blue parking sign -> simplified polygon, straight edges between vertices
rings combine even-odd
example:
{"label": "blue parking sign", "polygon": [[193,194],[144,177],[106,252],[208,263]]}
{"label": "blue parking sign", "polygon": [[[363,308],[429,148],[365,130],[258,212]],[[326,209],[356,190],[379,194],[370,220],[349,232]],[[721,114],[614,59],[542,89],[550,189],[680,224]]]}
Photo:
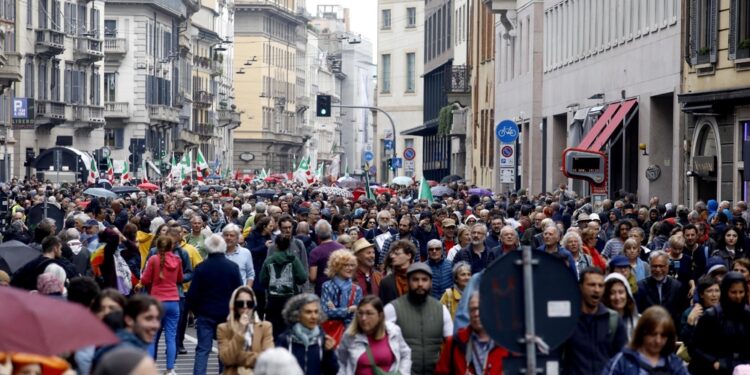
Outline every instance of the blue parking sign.
{"label": "blue parking sign", "polygon": [[24,119],[28,118],[28,102],[27,98],[13,98],[13,118],[18,119]]}
{"label": "blue parking sign", "polygon": [[403,167],[403,159],[401,158],[393,158],[392,161],[392,166],[394,169],[398,169]]}

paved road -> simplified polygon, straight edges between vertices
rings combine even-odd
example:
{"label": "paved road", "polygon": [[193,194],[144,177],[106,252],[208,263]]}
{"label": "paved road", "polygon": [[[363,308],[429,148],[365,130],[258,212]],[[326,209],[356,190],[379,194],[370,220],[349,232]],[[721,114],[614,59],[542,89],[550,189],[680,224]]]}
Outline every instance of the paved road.
{"label": "paved road", "polygon": [[[188,328],[186,334],[184,345],[188,351],[188,354],[184,355],[178,355],[175,366],[176,373],[180,375],[186,375],[193,374],[193,368],[195,356],[196,340],[196,333],[194,328]],[[217,355],[218,351],[216,342],[214,342],[214,347],[209,359],[207,375],[212,375],[219,374]],[[159,346],[159,352],[157,356],[157,363],[160,373],[164,373],[166,370],[166,359],[165,352],[166,348],[164,344],[164,336],[163,334]]]}

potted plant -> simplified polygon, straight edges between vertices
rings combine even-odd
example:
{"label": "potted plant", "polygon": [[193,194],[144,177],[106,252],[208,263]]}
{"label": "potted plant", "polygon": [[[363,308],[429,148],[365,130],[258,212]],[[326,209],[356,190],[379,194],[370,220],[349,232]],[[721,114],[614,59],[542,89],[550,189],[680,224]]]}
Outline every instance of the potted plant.
{"label": "potted plant", "polygon": [[710,51],[711,50],[707,47],[703,47],[699,49],[698,54],[702,56],[708,55]]}
{"label": "potted plant", "polygon": [[746,38],[739,43],[738,46],[736,53],[736,58],[739,59],[743,59],[750,58],[750,38]]}

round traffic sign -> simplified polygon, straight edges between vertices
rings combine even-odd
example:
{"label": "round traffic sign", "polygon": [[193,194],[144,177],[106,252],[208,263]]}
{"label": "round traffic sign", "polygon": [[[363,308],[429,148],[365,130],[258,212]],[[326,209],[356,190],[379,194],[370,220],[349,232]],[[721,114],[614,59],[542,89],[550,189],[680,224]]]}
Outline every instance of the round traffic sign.
{"label": "round traffic sign", "polygon": [[416,156],[416,152],[414,148],[409,147],[404,149],[403,155],[404,159],[409,160],[413,160]]}
{"label": "round traffic sign", "polygon": [[[525,352],[525,345],[520,339],[525,338],[525,313],[524,294],[523,269],[521,265],[522,251],[511,251],[488,266],[485,270],[480,282],[480,316],[482,324],[492,339],[509,350],[515,352]],[[572,333],[577,323],[580,313],[581,297],[576,278],[561,260],[543,251],[531,250],[533,261],[538,262],[533,265],[533,290],[535,333],[553,350],[563,344]]]}
{"label": "round traffic sign", "polygon": [[367,162],[371,162],[374,158],[374,154],[370,151],[365,151],[364,154],[364,160]]}
{"label": "round traffic sign", "polygon": [[511,146],[507,145],[502,147],[501,152],[502,156],[508,158],[512,156],[513,154],[513,149]]}
{"label": "round traffic sign", "polygon": [[514,121],[510,120],[503,120],[497,124],[496,129],[495,128],[497,138],[503,143],[511,143],[515,142],[518,137],[519,133],[519,129],[517,125]]}

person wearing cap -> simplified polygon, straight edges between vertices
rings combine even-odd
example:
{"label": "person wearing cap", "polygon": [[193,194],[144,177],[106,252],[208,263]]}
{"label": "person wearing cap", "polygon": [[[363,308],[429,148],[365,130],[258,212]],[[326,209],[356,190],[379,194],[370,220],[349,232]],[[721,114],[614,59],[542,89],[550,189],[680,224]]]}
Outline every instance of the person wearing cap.
{"label": "person wearing cap", "polygon": [[454,247],[458,242],[456,237],[457,235],[457,230],[456,221],[453,219],[446,218],[441,221],[442,234],[443,232],[441,239],[443,247],[446,251]]}
{"label": "person wearing cap", "polygon": [[394,323],[400,327],[405,340],[412,350],[412,375],[433,374],[438,360],[441,347],[445,338],[450,337],[453,333],[453,324],[450,313],[447,308],[436,299],[431,296],[432,280],[432,270],[426,263],[414,263],[407,269],[408,293],[389,303],[384,307],[385,320]]}
{"label": "person wearing cap", "polygon": [[631,290],[635,294],[638,290],[638,281],[631,264],[628,258],[624,255],[619,255],[612,258],[609,263],[608,269],[609,273],[618,273],[624,276],[628,280]]}
{"label": "person wearing cap", "polygon": [[383,276],[375,267],[375,246],[364,238],[360,238],[352,244],[352,251],[357,259],[357,269],[354,276],[354,282],[359,285],[364,295],[378,295],[380,283]]}
{"label": "person wearing cap", "polygon": [[100,245],[98,234],[100,229],[99,222],[94,219],[89,219],[83,224],[83,228],[85,232],[85,236],[82,236],[83,241],[82,241],[89,251],[93,253]]}
{"label": "person wearing cap", "polygon": [[668,277],[669,261],[669,255],[662,250],[652,251],[649,260],[650,271],[651,275],[637,284],[638,288],[636,295],[636,299],[639,311],[644,311],[649,307],[656,305],[660,305],[669,311],[672,316],[674,322],[679,322],[681,313],[687,308],[688,304],[687,297],[682,288],[682,283],[674,278]]}

